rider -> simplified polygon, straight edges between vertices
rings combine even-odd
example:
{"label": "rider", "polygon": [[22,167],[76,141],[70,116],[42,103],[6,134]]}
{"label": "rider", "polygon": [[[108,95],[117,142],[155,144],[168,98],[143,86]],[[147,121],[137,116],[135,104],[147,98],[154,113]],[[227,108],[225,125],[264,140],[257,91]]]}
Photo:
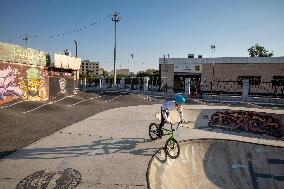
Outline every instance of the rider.
{"label": "rider", "polygon": [[175,97],[175,101],[167,101],[162,104],[161,109],[161,120],[160,129],[162,129],[165,123],[170,123],[169,118],[168,120],[169,112],[176,109],[178,112],[181,120],[180,123],[184,123],[185,122],[183,118],[183,112],[182,105],[185,101],[185,99],[182,95],[178,95]]}

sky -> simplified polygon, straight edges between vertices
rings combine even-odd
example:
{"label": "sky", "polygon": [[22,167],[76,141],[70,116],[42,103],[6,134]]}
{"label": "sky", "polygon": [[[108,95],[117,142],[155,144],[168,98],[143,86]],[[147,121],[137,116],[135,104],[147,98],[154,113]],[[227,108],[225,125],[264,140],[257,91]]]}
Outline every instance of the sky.
{"label": "sky", "polygon": [[[249,56],[247,49],[257,43],[263,46],[269,51],[273,51],[275,57],[284,55],[284,0],[279,0],[24,0],[0,0],[0,41],[25,46],[25,42],[22,36],[26,34],[31,35],[27,47],[45,51],[52,55],[56,52],[62,52],[67,48],[75,55],[75,39],[78,43],[78,56],[83,60],[98,61],[103,68],[109,71],[113,70],[114,42],[114,23],[110,16],[115,11],[119,12],[121,19],[117,26],[117,55],[116,68],[128,68],[135,72],[150,69],[158,69],[159,59],[168,54],[170,58],[186,58],[188,54],[201,55],[205,58],[212,57],[245,57]],[[210,45],[215,45],[215,53],[211,52]],[[129,55],[134,54],[133,58]]]}

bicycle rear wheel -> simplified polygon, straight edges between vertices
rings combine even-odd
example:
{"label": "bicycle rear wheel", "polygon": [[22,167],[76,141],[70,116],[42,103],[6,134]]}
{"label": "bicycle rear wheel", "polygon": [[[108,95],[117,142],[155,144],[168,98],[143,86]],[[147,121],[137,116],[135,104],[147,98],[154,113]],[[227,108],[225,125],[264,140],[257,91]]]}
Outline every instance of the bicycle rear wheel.
{"label": "bicycle rear wheel", "polygon": [[159,130],[159,126],[155,123],[151,123],[149,127],[149,135],[152,140],[154,140],[158,139],[160,135]]}
{"label": "bicycle rear wheel", "polygon": [[179,144],[176,140],[177,139],[171,138],[170,138],[166,141],[165,148],[166,154],[172,159],[176,159],[178,157],[180,153],[180,149]]}

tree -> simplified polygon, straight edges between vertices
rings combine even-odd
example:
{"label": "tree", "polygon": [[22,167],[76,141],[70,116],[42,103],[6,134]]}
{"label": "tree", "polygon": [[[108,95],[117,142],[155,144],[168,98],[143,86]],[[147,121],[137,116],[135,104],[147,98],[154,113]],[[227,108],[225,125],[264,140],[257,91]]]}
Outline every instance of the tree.
{"label": "tree", "polygon": [[256,44],[256,45],[249,48],[248,51],[250,56],[253,57],[269,57],[273,56],[273,50],[272,52],[268,52],[268,50],[267,50],[262,46],[261,46],[258,44]]}
{"label": "tree", "polygon": [[109,75],[107,71],[105,70],[103,70],[102,76],[104,77],[108,77]]}

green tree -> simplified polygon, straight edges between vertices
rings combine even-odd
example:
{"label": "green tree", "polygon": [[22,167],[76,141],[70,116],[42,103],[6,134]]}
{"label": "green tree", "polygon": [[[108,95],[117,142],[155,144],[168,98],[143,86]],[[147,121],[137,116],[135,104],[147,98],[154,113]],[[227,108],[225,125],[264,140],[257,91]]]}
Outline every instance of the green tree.
{"label": "green tree", "polygon": [[102,76],[104,77],[108,77],[109,75],[107,71],[105,70],[103,70]]}
{"label": "green tree", "polygon": [[90,81],[94,80],[96,73],[95,75],[94,71],[87,71],[86,77],[88,81]]}
{"label": "green tree", "polygon": [[248,49],[249,55],[252,57],[269,57],[273,56],[273,50],[272,52],[268,52],[268,50],[267,50],[262,46],[261,46],[258,44],[257,44],[253,46]]}

